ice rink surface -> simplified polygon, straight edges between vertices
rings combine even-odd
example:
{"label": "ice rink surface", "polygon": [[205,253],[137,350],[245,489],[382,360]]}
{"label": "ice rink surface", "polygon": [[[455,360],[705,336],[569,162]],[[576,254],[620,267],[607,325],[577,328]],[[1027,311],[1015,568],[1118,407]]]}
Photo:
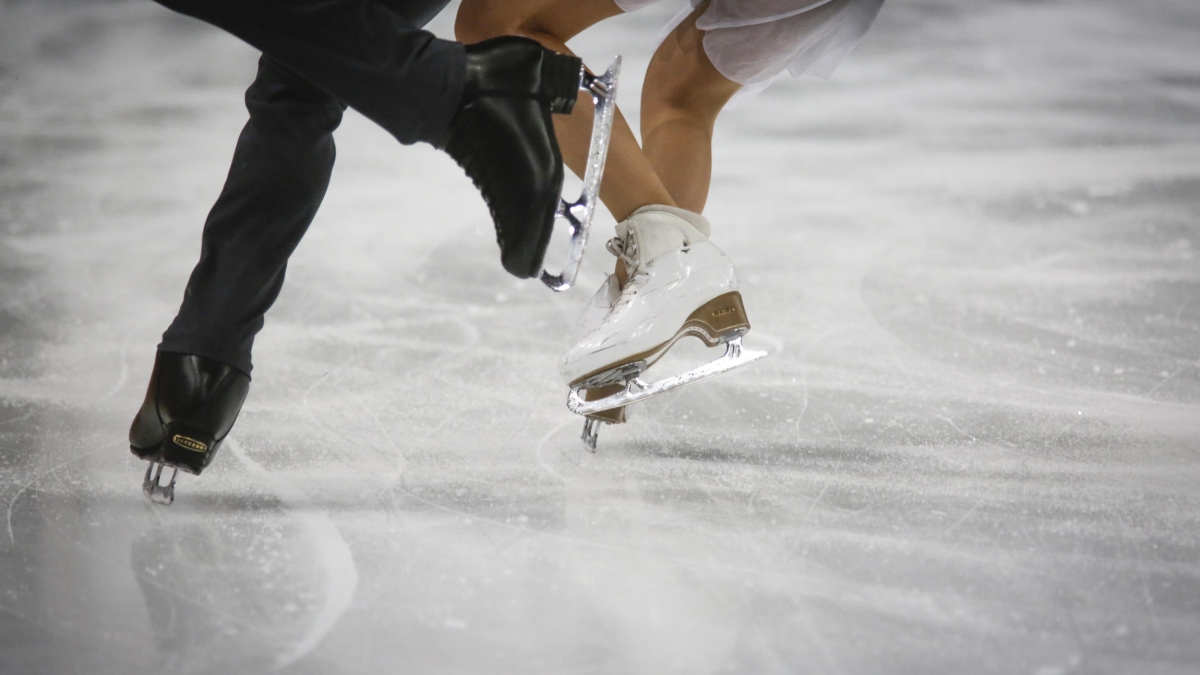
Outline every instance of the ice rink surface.
{"label": "ice rink surface", "polygon": [[[0,674],[268,673],[772,674],[777,673],[1200,673],[1200,26],[1197,2],[895,0],[831,82],[785,79],[718,122],[710,215],[716,240],[737,263],[753,328],[746,342],[774,353],[767,361],[635,408],[628,425],[602,429],[598,455],[584,453],[555,368],[576,315],[612,261],[601,245],[614,223],[599,221],[578,288],[560,296],[502,273],[487,212],[458,167],[430,147],[404,147],[353,113],[342,127],[333,185],[257,345],[253,390],[231,439],[203,478],[182,477],[174,506],[148,504],[124,436],[198,250],[201,225],[228,168],[257,54],[223,34],[146,2],[0,2]],[[670,6],[612,20],[574,43],[594,67],[626,54],[622,107],[636,124],[640,79]],[[449,36],[452,13],[433,26]]]}

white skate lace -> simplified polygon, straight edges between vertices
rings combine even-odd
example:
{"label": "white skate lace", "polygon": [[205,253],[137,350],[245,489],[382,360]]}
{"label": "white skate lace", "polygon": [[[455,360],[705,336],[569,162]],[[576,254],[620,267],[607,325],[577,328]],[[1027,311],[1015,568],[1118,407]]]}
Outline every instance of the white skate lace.
{"label": "white skate lace", "polygon": [[625,240],[615,236],[606,243],[606,248],[609,253],[617,257],[625,262],[627,270],[631,273],[637,266],[637,243],[631,232]]}
{"label": "white skate lace", "polygon": [[630,232],[625,240],[615,236],[606,243],[606,248],[610,253],[626,263],[626,271],[629,276],[617,299],[605,320],[605,324],[616,320],[623,308],[629,305],[637,294],[639,288],[648,277],[647,273],[641,270],[637,257],[638,249],[635,236]]}

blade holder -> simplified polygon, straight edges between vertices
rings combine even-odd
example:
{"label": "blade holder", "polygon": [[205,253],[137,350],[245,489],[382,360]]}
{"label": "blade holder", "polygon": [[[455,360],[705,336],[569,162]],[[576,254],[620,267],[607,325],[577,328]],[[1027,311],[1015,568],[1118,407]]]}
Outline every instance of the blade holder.
{"label": "blade holder", "polygon": [[583,179],[583,187],[580,197],[572,203],[561,198],[555,218],[565,220],[569,228],[569,241],[566,261],[561,272],[554,274],[544,269],[539,277],[547,286],[557,292],[565,291],[573,285],[586,247],[590,227],[594,214],[611,139],[611,132],[616,110],[615,104],[622,59],[618,55],[604,74],[598,77],[584,70],[580,73],[579,88],[591,94],[595,109],[590,150]]}

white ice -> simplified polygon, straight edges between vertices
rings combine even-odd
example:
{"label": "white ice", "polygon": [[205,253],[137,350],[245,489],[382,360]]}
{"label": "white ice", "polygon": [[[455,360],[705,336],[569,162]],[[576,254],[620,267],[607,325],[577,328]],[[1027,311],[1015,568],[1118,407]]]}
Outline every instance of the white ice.
{"label": "white ice", "polygon": [[[578,288],[560,295],[502,273],[487,212],[458,167],[430,147],[403,147],[353,113],[338,133],[339,161],[327,202],[289,269],[288,284],[257,345],[254,387],[231,440],[202,478],[182,477],[173,507],[150,505],[139,492],[143,465],[127,453],[125,431],[142,397],[158,337],[173,315],[199,248],[200,226],[225,177],[257,54],[221,33],[144,1],[6,0],[0,17],[0,673],[649,673],[1194,673],[1200,671],[1200,299],[1200,5],[1194,2],[912,0],[887,3],[873,30],[830,82],[785,79],[718,122],[710,216],[716,240],[737,263],[753,329],[745,341],[773,356],[721,378],[639,405],[626,426],[602,428],[598,455],[584,453],[555,368],[576,315],[612,260],[602,249],[612,218],[599,222]],[[580,37],[576,46],[593,66],[625,54],[622,109],[636,123],[641,77],[669,5],[615,20]],[[451,13],[433,27],[448,36]]]}

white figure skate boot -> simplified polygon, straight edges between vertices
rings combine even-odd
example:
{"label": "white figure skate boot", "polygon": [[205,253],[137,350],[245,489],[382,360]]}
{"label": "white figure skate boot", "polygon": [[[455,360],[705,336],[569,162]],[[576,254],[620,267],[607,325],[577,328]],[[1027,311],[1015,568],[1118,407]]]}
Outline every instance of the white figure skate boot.
{"label": "white figure skate boot", "polygon": [[[578,340],[560,360],[560,372],[571,388],[567,406],[575,413],[587,416],[583,439],[586,447],[594,452],[598,422],[623,423],[624,406],[716,375],[764,357],[767,353],[741,349],[741,338],[750,328],[738,289],[736,275],[727,256],[708,239],[709,224],[703,216],[677,208],[655,205],[640,209],[617,226],[617,238],[609,242],[609,250],[619,256],[618,273],[609,277],[585,310],[577,328]],[[685,335],[696,337],[711,347],[726,345],[724,356],[685,373],[651,384],[639,377]]]}

